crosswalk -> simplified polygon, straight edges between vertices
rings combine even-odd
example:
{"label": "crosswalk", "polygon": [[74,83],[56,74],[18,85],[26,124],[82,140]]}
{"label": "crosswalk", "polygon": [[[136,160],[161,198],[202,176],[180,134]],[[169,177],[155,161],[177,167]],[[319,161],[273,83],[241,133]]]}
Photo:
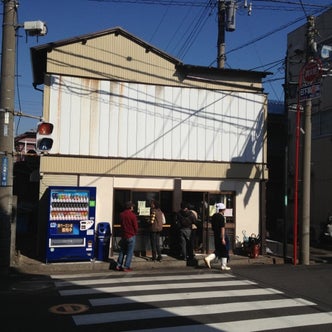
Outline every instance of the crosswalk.
{"label": "crosswalk", "polygon": [[287,331],[299,331],[299,328],[321,331],[332,331],[332,312],[322,312],[315,303],[301,298],[292,298],[277,289],[263,287],[252,281],[239,278],[229,273],[223,273],[204,270],[200,271],[179,273],[169,272],[148,274],[136,273],[85,274],[69,275],[52,275],[55,286],[64,303],[85,303],[89,309],[85,312],[72,315],[72,320],[77,327],[83,327],[86,332],[90,326],[94,332],[97,325],[101,330],[116,331],[198,331],[266,331],[287,329]]}

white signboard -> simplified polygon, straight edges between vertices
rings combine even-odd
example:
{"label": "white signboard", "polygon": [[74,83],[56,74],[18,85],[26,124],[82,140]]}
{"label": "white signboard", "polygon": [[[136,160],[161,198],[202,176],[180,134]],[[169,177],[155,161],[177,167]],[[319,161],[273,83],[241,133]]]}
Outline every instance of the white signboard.
{"label": "white signboard", "polygon": [[303,101],[311,99],[319,98],[320,96],[320,83],[312,83],[314,84],[306,85],[302,86],[300,90],[300,95],[299,97],[300,101]]}

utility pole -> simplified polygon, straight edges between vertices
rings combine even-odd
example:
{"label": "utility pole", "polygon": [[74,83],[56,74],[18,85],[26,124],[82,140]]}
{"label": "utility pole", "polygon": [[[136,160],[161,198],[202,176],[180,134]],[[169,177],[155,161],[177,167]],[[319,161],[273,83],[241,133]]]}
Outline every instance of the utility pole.
{"label": "utility pole", "polygon": [[316,92],[317,85],[320,85],[321,73],[321,62],[316,56],[317,50],[314,38],[317,33],[315,26],[315,19],[312,15],[307,18],[306,45],[306,57],[304,65],[300,68],[298,87],[297,116],[296,114],[296,135],[295,158],[294,191],[294,215],[293,254],[294,265],[297,265],[297,249],[298,243],[297,239],[298,219],[298,193],[299,171],[300,137],[300,128],[301,124],[300,115],[301,107],[300,102],[305,99],[304,116],[304,122],[303,169],[303,191],[302,212],[301,235],[300,249],[301,253],[300,258],[300,262],[305,265],[309,265],[310,261],[310,212],[311,158],[311,147],[312,127],[311,123],[312,103],[311,98],[317,98]]}
{"label": "utility pole", "polygon": [[[218,0],[218,30],[217,53],[217,66],[220,70],[225,67],[226,56],[225,41],[225,32],[231,32],[235,31],[236,27],[236,12],[238,7],[235,0]],[[248,12],[248,15],[251,15],[252,9],[252,5],[251,3],[248,5],[247,1],[244,1],[244,8],[247,8]]]}
{"label": "utility pole", "polygon": [[310,265],[310,184],[311,176],[310,178],[311,168],[311,126],[312,128],[311,119],[312,102],[310,98],[305,102],[304,117],[304,146],[303,169],[303,194],[302,217],[301,242],[301,254],[300,256],[302,264],[306,265]]}
{"label": "utility pole", "polygon": [[226,17],[226,8],[225,1],[219,0],[218,3],[218,42],[217,49],[218,47],[217,58],[217,65],[220,69],[224,68],[225,64],[225,35],[226,25],[225,21]]}
{"label": "utility pole", "polygon": [[[311,169],[311,150],[312,128],[311,118],[312,110],[312,103],[311,98],[308,98],[305,103],[304,118],[304,129],[305,133],[304,138],[304,147],[303,170],[303,194],[302,217],[301,242],[301,263],[305,265],[310,265],[310,207]],[[316,44],[314,39],[317,32],[315,26],[315,19],[313,16],[309,16],[307,20],[307,41],[306,62],[307,64],[314,59],[313,55],[315,52]]]}
{"label": "utility pole", "polygon": [[11,228],[13,220],[13,161],[14,141],[13,137],[14,129],[13,121],[14,115],[15,78],[16,43],[17,13],[17,1],[13,0],[3,0],[3,19],[1,73],[0,104],[0,147],[1,169],[0,200],[0,274],[9,273],[11,252]]}
{"label": "utility pole", "polygon": [[30,21],[26,22],[22,25],[17,25],[17,12],[19,4],[17,0],[2,0],[3,5],[2,47],[0,93],[0,169],[1,173],[0,184],[0,274],[9,274],[11,263],[14,259],[16,242],[16,229],[15,225],[16,215],[16,199],[13,195],[14,128],[15,102],[16,48],[16,32],[18,28],[23,27],[27,34],[31,36],[44,36],[47,32],[47,28],[44,22],[40,21]]}

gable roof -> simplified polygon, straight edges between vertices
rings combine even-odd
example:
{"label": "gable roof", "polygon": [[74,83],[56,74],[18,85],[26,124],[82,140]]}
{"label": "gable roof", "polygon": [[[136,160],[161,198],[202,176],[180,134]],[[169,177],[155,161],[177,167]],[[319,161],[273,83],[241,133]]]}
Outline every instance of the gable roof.
{"label": "gable roof", "polygon": [[172,56],[137,37],[129,33],[125,30],[120,27],[115,27],[115,28],[103,30],[98,32],[87,34],[82,35],[53,42],[33,47],[30,48],[30,52],[32,64],[33,80],[33,85],[36,86],[44,83],[44,75],[46,71],[47,56],[47,52],[53,51],[52,49],[70,44],[77,43],[86,43],[87,40],[107,35],[114,34],[115,36],[120,35],[145,48],[146,52],[150,52],[154,53],[159,56],[176,65],[182,64],[181,61]]}
{"label": "gable roof", "polygon": [[234,80],[245,77],[245,80],[252,80],[259,83],[261,79],[273,73],[267,72],[262,72],[246,70],[220,68],[203,66],[187,65],[176,58],[135,36],[120,27],[117,27],[96,32],[82,35],[53,42],[48,43],[30,48],[33,77],[33,86],[44,84],[44,76],[47,71],[47,53],[52,51],[53,49],[72,44],[77,43],[85,44],[89,39],[93,39],[107,35],[113,34],[116,36],[120,35],[146,49],[146,53],[151,52],[171,63],[173,63],[175,67],[181,74],[185,78],[189,78],[197,80],[216,80],[233,78]]}

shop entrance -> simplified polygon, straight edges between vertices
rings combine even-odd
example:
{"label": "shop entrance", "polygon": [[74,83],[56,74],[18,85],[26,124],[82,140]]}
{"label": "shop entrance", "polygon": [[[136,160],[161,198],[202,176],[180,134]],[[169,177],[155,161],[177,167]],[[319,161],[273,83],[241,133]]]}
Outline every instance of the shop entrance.
{"label": "shop entrance", "polygon": [[205,254],[214,251],[213,234],[210,221],[212,216],[215,212],[216,203],[224,203],[226,207],[225,215],[226,217],[226,233],[230,240],[230,244],[231,252],[234,248],[235,244],[235,227],[236,223],[235,212],[235,192],[190,192],[182,191],[182,200],[190,204],[193,210],[197,212],[199,221],[197,229],[194,230],[193,237],[194,248],[196,253],[201,253]]}
{"label": "shop entrance", "polygon": [[[156,199],[161,203],[161,207],[166,217],[166,223],[164,227],[162,236],[164,253],[174,256],[178,256],[178,249],[177,230],[173,227],[177,210],[173,212],[173,191],[168,191],[122,190],[118,189],[114,191],[114,213],[112,229],[113,229],[112,244],[112,251],[117,250],[117,245],[120,238],[120,227],[119,214],[123,209],[123,203],[129,200],[133,201],[135,205],[135,211],[137,214],[139,222],[139,233],[137,239],[137,248],[136,252],[140,255],[144,255],[150,251],[148,236],[148,225],[147,220],[149,216],[150,199]],[[236,223],[235,206],[235,192],[196,192],[182,191],[181,196],[182,201],[189,203],[192,209],[197,212],[199,222],[196,230],[194,230],[194,248],[196,253],[208,254],[214,250],[214,243],[210,220],[215,210],[216,203],[224,203],[226,207],[226,233],[230,239],[231,251],[233,250],[235,241],[235,227]]]}

